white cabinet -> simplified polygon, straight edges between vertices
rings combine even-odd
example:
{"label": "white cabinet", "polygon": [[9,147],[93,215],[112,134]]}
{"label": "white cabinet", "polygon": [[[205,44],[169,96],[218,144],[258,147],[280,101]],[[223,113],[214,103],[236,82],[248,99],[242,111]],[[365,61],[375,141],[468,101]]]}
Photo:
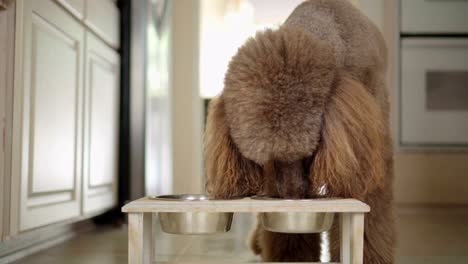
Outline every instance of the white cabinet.
{"label": "white cabinet", "polygon": [[88,32],[86,39],[86,47],[87,45],[85,68],[86,66],[86,82],[85,86],[86,90],[85,145],[85,151],[83,189],[83,213],[90,213],[106,209],[115,205],[116,201],[116,187],[118,148],[119,92],[119,58],[117,53],[106,45],[92,34]]}
{"label": "white cabinet", "polygon": [[[15,75],[13,110],[12,168],[11,177],[11,228],[13,234],[61,221],[79,219],[101,212],[116,205],[119,105],[119,56],[106,40],[93,34],[84,21],[86,0],[16,0]],[[115,22],[115,12],[110,12],[111,20]],[[83,14],[82,20],[77,14]]]}
{"label": "white cabinet", "polygon": [[49,0],[23,1],[23,12],[20,20],[23,25],[22,41],[16,46],[21,50],[22,60],[17,58],[17,62],[21,64],[20,71],[16,73],[17,85],[19,111],[16,112],[16,118],[21,120],[21,125],[16,128],[14,135],[19,143],[15,149],[19,149],[19,161],[14,169],[20,176],[20,195],[19,230],[24,230],[79,216],[81,199],[81,172],[83,113],[83,85],[82,81],[84,50],[84,28],[55,3]]}
{"label": "white cabinet", "polygon": [[92,29],[95,33],[102,37],[105,41],[113,47],[118,48],[119,44],[119,12],[115,2],[111,0],[87,0],[86,5],[86,13],[84,21],[88,27]]}
{"label": "white cabinet", "polygon": [[94,33],[106,42],[106,43],[114,48],[119,48],[119,42],[120,32],[119,11],[115,0],[54,0],[79,20],[82,20],[85,25]]}
{"label": "white cabinet", "polygon": [[70,12],[78,18],[81,19],[84,17],[85,7],[85,0],[55,0]]}

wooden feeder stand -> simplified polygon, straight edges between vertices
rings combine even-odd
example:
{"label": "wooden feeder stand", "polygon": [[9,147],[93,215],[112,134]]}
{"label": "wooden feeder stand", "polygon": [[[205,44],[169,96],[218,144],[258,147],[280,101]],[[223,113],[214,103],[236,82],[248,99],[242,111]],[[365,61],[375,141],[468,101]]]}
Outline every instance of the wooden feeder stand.
{"label": "wooden feeder stand", "polygon": [[366,204],[360,201],[353,199],[337,199],[299,200],[294,202],[278,200],[256,200],[248,198],[236,200],[183,201],[175,201],[153,200],[145,197],[129,203],[122,208],[123,212],[128,213],[129,225],[128,233],[129,259],[129,264],[148,264],[152,263],[152,254],[153,244],[155,240],[152,236],[152,219],[153,213],[166,212],[223,212],[246,213],[275,212],[333,212],[339,214],[341,235],[341,258],[340,263],[345,264],[363,264],[364,230],[364,214],[370,211],[370,207]]}

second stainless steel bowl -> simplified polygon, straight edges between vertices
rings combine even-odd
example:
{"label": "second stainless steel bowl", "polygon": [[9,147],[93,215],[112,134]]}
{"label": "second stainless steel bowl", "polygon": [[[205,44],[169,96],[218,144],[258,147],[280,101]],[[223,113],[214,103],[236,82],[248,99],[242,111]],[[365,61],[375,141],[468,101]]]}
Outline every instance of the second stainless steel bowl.
{"label": "second stainless steel bowl", "polygon": [[[333,223],[334,213],[298,212],[265,212],[259,214],[259,219],[263,227],[267,230],[272,232],[287,233],[318,233],[326,231],[330,229]],[[252,199],[265,200],[283,200],[293,202],[298,200],[292,200],[260,196],[256,196]]]}
{"label": "second stainless steel bowl", "polygon": [[334,213],[314,213],[292,212],[270,212],[266,213],[260,213],[260,220],[263,227],[267,230],[272,232],[289,233],[317,233],[326,231],[330,229],[333,223]]}
{"label": "second stainless steel bowl", "polygon": [[[233,217],[233,212],[160,212],[159,217],[162,229],[164,232],[174,234],[212,234],[226,232],[230,231]],[[212,199],[205,195],[195,195],[186,194],[182,195],[166,195],[154,197],[150,197],[150,199],[172,201],[189,201],[200,202],[212,200]]]}

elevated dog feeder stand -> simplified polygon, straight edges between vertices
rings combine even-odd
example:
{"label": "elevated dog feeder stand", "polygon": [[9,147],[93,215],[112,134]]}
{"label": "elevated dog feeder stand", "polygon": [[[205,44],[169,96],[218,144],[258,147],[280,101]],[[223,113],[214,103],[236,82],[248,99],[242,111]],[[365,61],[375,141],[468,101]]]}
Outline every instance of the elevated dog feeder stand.
{"label": "elevated dog feeder stand", "polygon": [[280,200],[256,200],[248,198],[236,200],[187,201],[174,201],[154,200],[147,198],[142,198],[125,205],[122,209],[122,211],[129,214],[129,228],[128,232],[129,248],[129,264],[148,264],[152,263],[152,258],[151,254],[154,240],[152,236],[152,219],[153,213],[164,212],[223,212],[246,213],[275,212],[332,212],[339,213],[340,217],[341,243],[341,264],[363,264],[364,230],[364,214],[370,211],[370,207],[364,203],[354,199],[327,199],[289,202]]}

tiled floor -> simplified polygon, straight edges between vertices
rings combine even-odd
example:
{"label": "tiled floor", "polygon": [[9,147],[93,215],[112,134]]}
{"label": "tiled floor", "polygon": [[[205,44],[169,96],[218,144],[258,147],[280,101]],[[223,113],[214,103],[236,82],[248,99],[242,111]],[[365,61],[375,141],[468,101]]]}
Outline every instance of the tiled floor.
{"label": "tiled floor", "polygon": [[[454,213],[448,215],[440,213],[400,214],[398,223],[399,235],[398,255],[396,264],[468,264],[468,213]],[[215,263],[221,260],[230,260],[240,262],[254,262],[258,260],[249,250],[245,242],[246,237],[250,229],[253,220],[250,215],[236,215],[231,232],[222,235],[212,236],[188,236],[170,235],[162,233],[158,226],[156,230],[156,261],[187,261],[208,260]],[[122,264],[127,263],[127,236],[125,228],[104,228],[83,235],[60,245],[17,262],[16,264],[76,264],[81,263],[92,264],[96,263],[103,264]]]}

